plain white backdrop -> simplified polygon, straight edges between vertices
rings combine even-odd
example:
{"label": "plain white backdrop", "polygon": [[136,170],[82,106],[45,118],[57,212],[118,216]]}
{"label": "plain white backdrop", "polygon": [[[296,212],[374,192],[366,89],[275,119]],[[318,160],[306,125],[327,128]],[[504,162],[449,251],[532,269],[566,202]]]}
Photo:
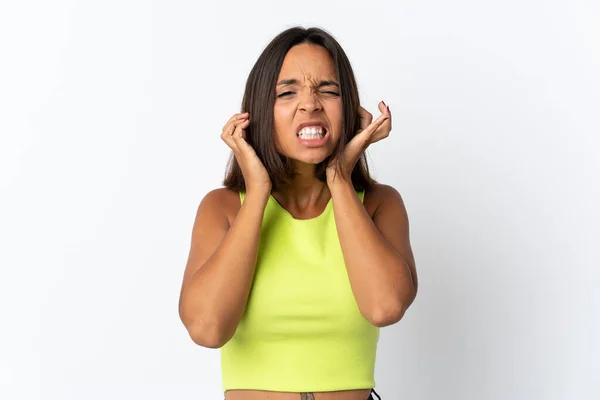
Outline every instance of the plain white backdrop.
{"label": "plain white backdrop", "polygon": [[294,25],[322,27],[332,33],[346,50],[358,79],[362,105],[378,116],[376,103],[383,99],[395,113],[391,136],[368,150],[374,177],[401,192],[408,210],[420,284],[419,296],[400,323],[382,329],[376,368],[376,389],[385,399],[588,400],[600,398],[600,244],[600,72],[600,6],[596,0],[414,1],[230,1],[205,3],[192,1],[63,1],[2,2],[0,14],[0,398],[59,400],[134,399],[222,399],[219,351],[201,348],[192,343],[178,317],[177,304],[196,209],[204,194],[221,184],[229,151],[219,137],[223,124],[240,106],[245,80],[259,53],[276,34]]}

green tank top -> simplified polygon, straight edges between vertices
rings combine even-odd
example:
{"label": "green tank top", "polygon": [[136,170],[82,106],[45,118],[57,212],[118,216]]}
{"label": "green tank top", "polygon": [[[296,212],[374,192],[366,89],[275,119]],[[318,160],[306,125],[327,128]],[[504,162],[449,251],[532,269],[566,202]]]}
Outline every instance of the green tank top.
{"label": "green tank top", "polygon": [[[335,224],[333,206],[331,199],[322,214],[312,219],[297,220],[274,199],[270,196],[264,212],[255,274],[246,309],[234,335],[221,349],[221,361],[223,390],[242,389],[293,392],[316,392],[371,388],[375,386],[374,369],[379,329],[367,321],[360,312],[351,288]],[[365,192],[358,192],[362,202]],[[241,203],[244,199],[244,193],[240,193]]]}

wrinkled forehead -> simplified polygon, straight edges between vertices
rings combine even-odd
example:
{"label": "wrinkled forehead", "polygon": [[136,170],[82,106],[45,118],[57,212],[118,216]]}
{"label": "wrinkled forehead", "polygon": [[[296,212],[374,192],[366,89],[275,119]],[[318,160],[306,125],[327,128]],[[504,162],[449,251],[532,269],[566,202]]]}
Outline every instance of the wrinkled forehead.
{"label": "wrinkled forehead", "polygon": [[326,49],[320,46],[303,44],[294,47],[289,50],[284,59],[277,81],[288,80],[294,80],[299,84],[309,86],[317,86],[323,81],[337,81],[337,75],[332,57]]}

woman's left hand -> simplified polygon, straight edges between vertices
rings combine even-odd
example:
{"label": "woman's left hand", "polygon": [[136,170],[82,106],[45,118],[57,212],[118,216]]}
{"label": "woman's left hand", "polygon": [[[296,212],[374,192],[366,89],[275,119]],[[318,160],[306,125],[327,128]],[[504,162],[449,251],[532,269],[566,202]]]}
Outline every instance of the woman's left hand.
{"label": "woman's left hand", "polygon": [[339,162],[339,169],[336,174],[336,169],[337,159],[332,159],[326,170],[327,181],[328,185],[343,180],[350,181],[352,171],[361,155],[369,145],[383,139],[388,137],[391,130],[391,114],[388,106],[382,101],[377,105],[382,114],[373,122],[373,115],[359,105],[359,113],[361,120],[359,129],[354,137],[345,147],[342,158]]}

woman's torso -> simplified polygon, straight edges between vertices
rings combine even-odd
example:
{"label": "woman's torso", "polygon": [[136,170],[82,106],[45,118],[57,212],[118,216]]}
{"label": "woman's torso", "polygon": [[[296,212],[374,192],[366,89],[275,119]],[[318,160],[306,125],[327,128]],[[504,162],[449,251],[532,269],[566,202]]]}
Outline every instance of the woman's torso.
{"label": "woman's torso", "polygon": [[[296,392],[284,392],[253,390],[228,390],[225,394],[226,400],[261,400],[265,399],[274,400],[293,400],[303,399],[326,400],[368,400],[371,390],[369,389],[352,390],[329,392],[302,393]],[[241,205],[239,193],[225,189],[222,193],[224,210],[231,225],[234,221],[241,207]],[[378,206],[377,191],[365,193],[363,204],[368,213],[372,218]],[[323,209],[319,210],[315,210],[315,216],[319,215]]]}

